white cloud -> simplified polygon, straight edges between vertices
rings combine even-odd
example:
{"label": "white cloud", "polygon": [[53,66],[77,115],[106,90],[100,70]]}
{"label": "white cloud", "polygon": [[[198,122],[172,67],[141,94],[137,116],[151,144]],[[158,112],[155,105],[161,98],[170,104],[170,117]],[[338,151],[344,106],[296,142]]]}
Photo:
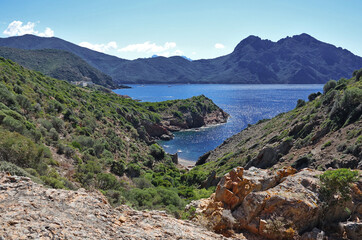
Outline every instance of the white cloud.
{"label": "white cloud", "polygon": [[79,43],[79,47],[80,46],[94,50],[100,52],[105,52],[111,49],[117,49],[118,47],[116,42],[114,41],[112,41],[106,44],[94,44],[87,42],[83,42]]}
{"label": "white cloud", "polygon": [[[176,43],[174,42],[167,42],[162,46],[163,45],[158,45],[154,43],[151,43],[148,41],[140,44],[132,44],[118,50],[120,52],[137,52],[156,53],[163,53],[168,50],[172,49],[176,47]],[[162,55],[163,56],[162,54],[158,54],[158,55]]]}
{"label": "white cloud", "polygon": [[220,43],[217,43],[213,46],[217,49],[222,49],[226,47],[224,45]]}
{"label": "white cloud", "polygon": [[50,37],[54,36],[54,31],[48,27],[47,27],[44,32],[45,33],[39,33],[38,35],[42,37]]}
{"label": "white cloud", "polygon": [[40,32],[35,30],[34,31],[35,23],[31,22],[27,22],[29,23],[23,25],[23,22],[19,21],[13,21],[8,25],[7,29],[4,30],[3,34],[4,34],[8,36],[19,36],[27,34],[31,34],[43,37],[53,37],[54,35],[54,31],[48,27],[46,28],[44,32]]}
{"label": "white cloud", "polygon": [[169,57],[170,56],[170,52],[161,52],[163,53],[158,53],[157,56]]}
{"label": "white cloud", "polygon": [[182,51],[178,49],[174,51],[173,55],[180,56],[184,55],[183,51]]}

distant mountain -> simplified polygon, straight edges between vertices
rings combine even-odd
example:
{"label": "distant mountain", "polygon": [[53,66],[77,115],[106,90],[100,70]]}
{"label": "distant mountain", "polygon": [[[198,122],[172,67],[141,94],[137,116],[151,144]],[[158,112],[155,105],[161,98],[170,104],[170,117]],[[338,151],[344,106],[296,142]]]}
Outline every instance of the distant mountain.
{"label": "distant mountain", "polygon": [[28,50],[5,47],[0,47],[0,56],[18,63],[27,68],[41,72],[46,75],[59,79],[71,82],[84,81],[88,82],[90,81],[99,85],[112,88],[116,86],[115,85],[111,77],[103,73],[97,69],[91,66],[81,58],[72,53],[66,51],[53,49],[32,50]]}
{"label": "distant mountain", "polygon": [[333,78],[350,77],[350,73],[362,67],[362,58],[353,54],[347,50],[320,41],[306,34],[291,36],[275,42],[268,40],[263,40],[255,36],[250,36],[241,41],[236,47],[232,53],[218,58],[190,61],[178,56],[166,58],[160,57],[138,59],[130,61],[101,53],[85,48],[76,45],[58,38],[45,38],[28,35],[0,39],[0,46],[30,49],[54,48],[69,51],[79,56],[92,65],[112,77],[115,82],[120,83],[252,83],[256,84],[269,83],[323,83]]}
{"label": "distant mountain", "polygon": [[[194,61],[192,59],[185,56],[180,56],[183,58],[189,61]],[[153,54],[151,58],[152,58],[161,57],[155,54],[154,55]]]}

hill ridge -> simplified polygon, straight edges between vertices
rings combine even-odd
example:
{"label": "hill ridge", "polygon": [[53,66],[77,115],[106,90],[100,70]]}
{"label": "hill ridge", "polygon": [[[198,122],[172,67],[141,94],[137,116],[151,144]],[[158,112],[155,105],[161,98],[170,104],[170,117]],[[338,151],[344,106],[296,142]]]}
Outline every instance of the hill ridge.
{"label": "hill ridge", "polygon": [[174,57],[166,58],[162,57],[148,58],[141,58],[133,60],[128,60],[109,55],[84,48],[58,38],[43,38],[30,35],[8,38],[0,38],[0,46],[5,46],[29,49],[54,48],[72,52],[82,58],[94,67],[111,76],[116,83],[124,84],[141,83],[193,83],[262,84],[266,83],[273,84],[297,84],[324,83],[331,79],[338,79],[342,77],[350,77],[351,72],[362,67],[362,57],[357,56],[349,51],[318,40],[307,34],[303,34],[287,37],[275,42],[251,35],[243,40],[237,45],[232,53],[212,59],[205,59],[195,60],[191,62],[185,59]]}

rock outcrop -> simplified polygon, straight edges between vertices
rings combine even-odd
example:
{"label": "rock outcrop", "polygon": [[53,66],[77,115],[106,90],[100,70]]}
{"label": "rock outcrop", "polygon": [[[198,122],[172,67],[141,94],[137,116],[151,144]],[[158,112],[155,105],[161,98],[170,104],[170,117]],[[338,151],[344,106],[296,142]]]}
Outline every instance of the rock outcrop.
{"label": "rock outcrop", "polygon": [[163,211],[136,211],[127,206],[112,208],[103,195],[97,192],[88,192],[83,189],[76,191],[49,189],[32,182],[29,178],[12,176],[0,172],[0,239],[90,239],[227,239],[221,235],[211,232],[193,222],[178,220],[169,216]]}
{"label": "rock outcrop", "polygon": [[174,138],[172,132],[207,126],[224,123],[226,123],[229,116],[226,112],[219,108],[217,110],[210,112],[205,111],[201,113],[185,112],[181,119],[174,116],[170,116],[166,115],[162,117],[161,123],[150,123],[146,122],[142,124],[144,125],[146,131],[150,137],[163,140],[170,140]]}
{"label": "rock outcrop", "polygon": [[205,111],[201,113],[185,112],[182,119],[172,116],[168,116],[164,117],[161,123],[167,130],[172,131],[178,131],[186,129],[197,128],[204,126],[212,125],[216,124],[225,123],[229,116],[226,112],[219,108],[217,110],[210,112]]}
{"label": "rock outcrop", "polygon": [[[327,233],[349,236],[353,239],[361,239],[361,224],[359,220],[362,215],[361,182],[353,186],[352,200],[331,206],[326,210],[320,199],[320,185],[318,176],[323,172],[309,169],[304,169],[299,172],[291,167],[281,169],[277,171],[265,170],[252,167],[248,170],[239,167],[234,169],[220,180],[215,192],[209,199],[202,199],[189,204],[186,209],[196,208],[194,219],[208,228],[220,233],[226,233],[230,236],[230,231],[246,230],[264,238],[273,239],[292,239],[303,235],[305,239],[317,239],[310,236],[323,236]],[[331,232],[327,229],[325,233],[317,227],[322,228],[326,226],[338,226],[338,222],[347,220],[348,217],[351,222],[342,223],[339,232]],[[346,211],[346,206],[351,212]]]}

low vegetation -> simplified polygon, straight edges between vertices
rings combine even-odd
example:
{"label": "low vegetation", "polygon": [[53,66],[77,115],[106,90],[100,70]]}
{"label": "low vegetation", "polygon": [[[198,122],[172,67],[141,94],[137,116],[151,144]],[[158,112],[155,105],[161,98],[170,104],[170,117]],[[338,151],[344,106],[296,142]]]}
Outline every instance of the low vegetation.
{"label": "low vegetation", "polygon": [[81,187],[89,189],[100,189],[114,205],[122,203],[143,209],[150,208],[165,209],[177,215],[188,201],[210,195],[212,190],[198,189],[199,185],[194,181],[190,181],[186,171],[177,168],[170,157],[145,131],[144,124],[158,124],[165,115],[173,114],[180,118],[187,112],[211,111],[217,108],[205,95],[185,100],[168,101],[159,103],[143,103],[122,97],[99,86],[83,88],[46,76],[39,72],[28,70],[10,60],[0,58],[0,169],[15,174],[30,176],[47,185],[55,188],[74,189]]}

